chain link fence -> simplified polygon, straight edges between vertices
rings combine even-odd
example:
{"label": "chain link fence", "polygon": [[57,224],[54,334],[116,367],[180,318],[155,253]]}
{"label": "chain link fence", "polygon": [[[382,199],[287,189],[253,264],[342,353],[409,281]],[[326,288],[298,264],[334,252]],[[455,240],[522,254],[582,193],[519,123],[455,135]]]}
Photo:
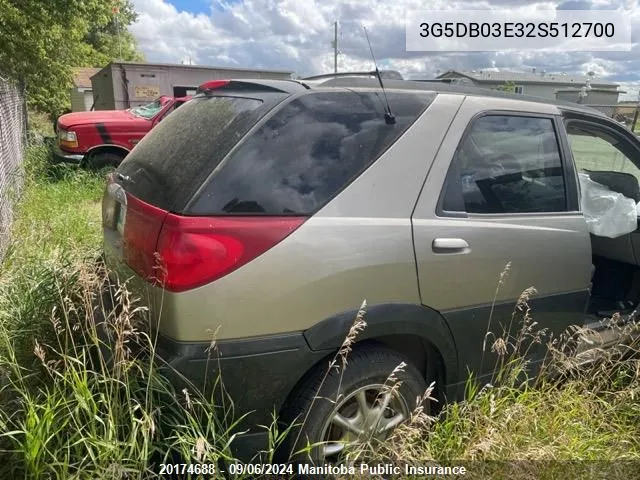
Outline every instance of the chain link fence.
{"label": "chain link fence", "polygon": [[27,119],[24,89],[17,85],[5,80],[0,77],[0,261],[3,257],[9,244],[9,237],[14,215],[14,207],[23,187],[24,179],[23,159],[26,142],[26,123]]}

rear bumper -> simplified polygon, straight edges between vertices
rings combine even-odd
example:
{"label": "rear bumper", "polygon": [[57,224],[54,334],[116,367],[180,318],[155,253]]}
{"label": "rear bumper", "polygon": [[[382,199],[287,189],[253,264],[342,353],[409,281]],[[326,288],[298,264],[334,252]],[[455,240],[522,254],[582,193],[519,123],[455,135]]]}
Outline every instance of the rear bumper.
{"label": "rear bumper", "polygon": [[[179,342],[158,334],[155,353],[158,369],[172,384],[177,392],[198,390],[210,399],[212,391],[218,405],[222,405],[220,412],[229,424],[242,417],[234,431],[241,432],[233,442],[231,448],[237,458],[247,461],[255,459],[257,453],[268,448],[268,427],[272,425],[275,416],[280,413],[290,393],[299,381],[314,365],[327,356],[328,351],[311,351],[301,331],[284,334],[233,340],[198,342]],[[104,294],[103,305],[109,309],[111,295]]]}
{"label": "rear bumper", "polygon": [[311,351],[301,331],[294,333],[245,339],[200,343],[177,342],[165,337],[158,337],[157,352],[164,373],[178,389],[196,387],[199,391],[210,392],[215,386],[215,395],[219,403],[232,410],[229,418],[236,419],[244,417],[237,430],[246,432],[237,439],[234,453],[240,458],[249,460],[258,452],[268,447],[268,427],[274,422],[274,415],[279,414],[288,396],[302,376],[328,353]]}
{"label": "rear bumper", "polygon": [[85,155],[66,152],[60,149],[59,145],[56,142],[51,148],[54,161],[57,163],[68,163],[81,164],[84,159]]}

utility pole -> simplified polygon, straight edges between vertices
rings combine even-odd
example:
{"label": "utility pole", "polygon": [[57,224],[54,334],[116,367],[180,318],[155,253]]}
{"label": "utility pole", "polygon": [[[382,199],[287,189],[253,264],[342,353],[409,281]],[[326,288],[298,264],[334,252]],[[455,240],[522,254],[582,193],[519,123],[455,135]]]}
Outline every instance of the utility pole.
{"label": "utility pole", "polygon": [[640,110],[640,90],[638,93],[638,102],[635,110],[631,128],[631,130],[635,135],[635,131],[639,116]]}
{"label": "utility pole", "polygon": [[118,46],[119,54],[119,60],[122,61],[122,46],[120,32],[119,14],[120,12],[119,5],[119,1],[115,0],[113,5],[112,12],[114,16]]}
{"label": "utility pole", "polygon": [[338,57],[338,22],[334,20],[334,38],[333,42],[334,54],[334,73],[337,73],[338,69],[337,67]]}

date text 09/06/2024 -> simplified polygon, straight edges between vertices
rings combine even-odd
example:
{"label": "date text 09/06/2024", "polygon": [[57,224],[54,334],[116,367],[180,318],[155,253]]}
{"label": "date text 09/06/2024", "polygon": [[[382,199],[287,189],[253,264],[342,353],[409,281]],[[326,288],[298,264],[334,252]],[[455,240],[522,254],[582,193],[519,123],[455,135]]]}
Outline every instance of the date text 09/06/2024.
{"label": "date text 09/06/2024", "polygon": [[333,475],[352,475],[356,474],[369,475],[466,475],[466,469],[462,466],[444,466],[432,465],[426,466],[383,464],[338,465],[327,464],[321,465],[299,464],[295,465],[289,464],[254,464],[232,463],[225,467],[226,472],[224,472],[214,464],[160,464],[160,475],[192,474],[199,475],[213,475],[226,473],[228,476],[256,476],[254,475],[281,477],[295,475],[316,475],[320,476]]}

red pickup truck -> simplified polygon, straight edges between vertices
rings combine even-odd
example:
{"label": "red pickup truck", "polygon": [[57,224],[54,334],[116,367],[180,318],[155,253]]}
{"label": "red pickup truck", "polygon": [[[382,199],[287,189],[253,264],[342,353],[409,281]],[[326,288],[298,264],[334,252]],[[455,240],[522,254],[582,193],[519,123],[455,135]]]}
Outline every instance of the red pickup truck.
{"label": "red pickup truck", "polygon": [[112,110],[68,113],[59,117],[56,126],[57,139],[53,154],[56,161],[77,163],[91,168],[116,167],[128,153],[148,132],[171,112],[190,99],[192,97],[180,97],[162,96],[151,103],[125,110]]}

